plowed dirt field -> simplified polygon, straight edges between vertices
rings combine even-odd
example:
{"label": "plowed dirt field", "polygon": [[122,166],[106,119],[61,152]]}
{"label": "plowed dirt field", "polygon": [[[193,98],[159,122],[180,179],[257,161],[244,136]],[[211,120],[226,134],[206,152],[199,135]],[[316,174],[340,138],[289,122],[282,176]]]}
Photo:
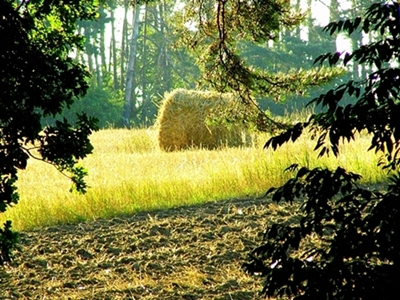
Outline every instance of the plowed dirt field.
{"label": "plowed dirt field", "polygon": [[194,299],[260,299],[259,293],[262,288],[262,279],[247,275],[241,267],[249,252],[261,242],[265,226],[270,222],[284,221],[294,216],[289,210],[278,206],[265,199],[247,199],[212,202],[203,205],[137,214],[132,216],[46,228],[35,231],[21,233],[21,251],[16,253],[16,258],[12,265],[0,270],[0,299]]}

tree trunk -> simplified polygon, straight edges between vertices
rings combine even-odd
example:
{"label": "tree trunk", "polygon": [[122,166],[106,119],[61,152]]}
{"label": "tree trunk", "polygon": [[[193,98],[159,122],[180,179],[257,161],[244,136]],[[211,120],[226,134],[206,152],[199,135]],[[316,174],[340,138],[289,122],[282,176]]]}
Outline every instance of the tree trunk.
{"label": "tree trunk", "polygon": [[100,82],[99,86],[101,87],[102,86],[102,82],[103,76],[105,76],[107,72],[107,66],[105,41],[105,27],[107,20],[107,15],[104,8],[102,4],[101,3],[99,10],[100,17],[98,21],[99,23],[99,51],[101,66],[100,71],[100,75],[101,77],[97,80]]}
{"label": "tree trunk", "polygon": [[[363,35],[364,34],[360,31],[355,31],[350,37],[352,51],[360,47],[362,43]],[[360,65],[353,63],[353,78],[356,80],[362,78],[364,72],[365,73],[366,64],[362,64]],[[352,19],[353,18],[357,17],[361,12],[359,7],[357,1],[353,0],[351,5],[352,9],[350,10],[350,14],[348,17]]]}
{"label": "tree trunk", "polygon": [[94,55],[95,68],[95,72],[96,80],[97,87],[102,88],[102,84],[101,69],[102,67],[100,63],[99,62],[99,56],[96,52]]}
{"label": "tree trunk", "polygon": [[307,41],[312,44],[314,36],[314,26],[312,16],[312,8],[313,0],[307,0],[307,6],[309,10],[306,17],[307,35]]}
{"label": "tree trunk", "polygon": [[137,41],[139,33],[139,23],[140,7],[136,4],[134,8],[133,18],[132,22],[133,26],[132,36],[130,41],[129,58],[127,69],[125,89],[124,106],[123,119],[124,117],[124,123],[126,127],[130,128],[130,123],[132,112],[135,106],[135,67],[137,51]]}
{"label": "tree trunk", "polygon": [[121,81],[120,85],[122,89],[125,83],[125,75],[124,77],[125,71],[126,53],[127,35],[128,23],[127,19],[127,15],[129,8],[129,0],[124,0],[124,11],[123,26],[122,31],[121,46],[120,67],[120,71]]}
{"label": "tree trunk", "polygon": [[[163,58],[162,62],[163,80],[164,84],[163,89],[160,94],[163,95],[165,91],[170,91],[172,87],[171,73],[172,73],[168,55],[169,55],[169,48],[167,47],[168,41],[164,40],[162,46],[161,50],[163,54]],[[162,36],[166,36],[167,27],[165,25],[165,16],[164,18],[165,10],[165,1],[161,1],[163,2],[159,5],[159,11],[160,29]]]}
{"label": "tree trunk", "polygon": [[146,87],[147,83],[146,76],[146,61],[147,57],[146,52],[146,41],[147,33],[148,11],[148,6],[147,1],[145,5],[145,10],[143,26],[144,26],[143,31],[142,57],[141,80],[142,101],[142,105],[141,124],[142,124],[146,125],[148,100],[148,95]]}
{"label": "tree trunk", "polygon": [[[301,27],[299,24],[295,29],[293,33],[295,38],[296,36],[299,40],[300,38],[301,31]],[[301,0],[296,0],[295,7],[295,11],[299,11],[301,7]]]}
{"label": "tree trunk", "polygon": [[87,57],[87,65],[90,73],[93,75],[91,79],[91,83],[93,84],[97,84],[97,80],[95,78],[96,74],[95,73],[95,69],[93,59],[93,46],[91,43],[91,37],[93,33],[92,29],[88,26],[84,27],[85,46],[85,50]]}
{"label": "tree trunk", "polygon": [[117,54],[116,47],[115,28],[115,21],[114,10],[112,7],[110,11],[111,17],[111,41],[110,52],[112,53],[110,56],[110,60],[112,60],[113,81],[113,85],[115,90],[118,90],[119,88],[118,74],[117,67]]}

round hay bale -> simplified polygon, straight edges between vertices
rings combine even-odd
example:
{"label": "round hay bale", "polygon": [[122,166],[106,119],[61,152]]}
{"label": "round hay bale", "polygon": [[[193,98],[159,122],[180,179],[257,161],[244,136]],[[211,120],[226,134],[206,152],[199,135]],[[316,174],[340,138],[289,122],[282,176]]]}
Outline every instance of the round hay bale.
{"label": "round hay bale", "polygon": [[218,125],[208,124],[207,120],[209,119],[212,110],[225,109],[227,105],[237,105],[238,103],[232,94],[223,94],[215,92],[206,92],[178,89],[165,94],[159,113],[157,121],[158,127],[158,139],[160,148],[166,151],[171,151],[189,149],[195,147],[199,147],[209,149],[215,149],[221,146],[238,146],[243,144],[243,128],[237,125]]}

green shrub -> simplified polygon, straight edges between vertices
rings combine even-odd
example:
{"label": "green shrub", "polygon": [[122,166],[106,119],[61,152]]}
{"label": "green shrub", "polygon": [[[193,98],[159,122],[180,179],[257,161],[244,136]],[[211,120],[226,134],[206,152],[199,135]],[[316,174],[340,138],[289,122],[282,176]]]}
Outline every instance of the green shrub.
{"label": "green shrub", "polygon": [[[123,97],[120,91],[116,91],[106,88],[92,87],[89,88],[89,89],[87,94],[82,98],[74,102],[69,108],[64,110],[62,114],[56,118],[56,119],[65,118],[69,120],[76,120],[76,115],[83,112],[91,116],[95,117],[99,120],[98,124],[100,128],[121,127],[122,123]],[[48,117],[43,119],[44,124],[54,124],[55,119]]]}

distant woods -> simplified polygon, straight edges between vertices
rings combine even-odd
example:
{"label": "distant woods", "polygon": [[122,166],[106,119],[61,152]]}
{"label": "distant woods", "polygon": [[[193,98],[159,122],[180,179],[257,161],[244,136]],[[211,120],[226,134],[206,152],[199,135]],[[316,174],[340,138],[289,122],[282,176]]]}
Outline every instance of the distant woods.
{"label": "distant woods", "polygon": [[[179,43],[182,28],[191,25],[182,22],[184,12],[182,8],[186,1],[164,0],[135,4],[128,0],[107,1],[98,8],[98,17],[96,21],[79,21],[79,31],[85,38],[85,42],[81,50],[74,54],[76,60],[85,64],[92,75],[88,94],[82,100],[75,103],[65,114],[71,117],[77,112],[85,111],[99,118],[101,127],[140,127],[152,125],[157,115],[158,106],[165,92],[178,88],[192,89],[197,87],[200,76],[200,70],[198,66],[199,55],[187,45]],[[311,69],[313,60],[321,53],[334,50],[336,46],[335,41],[320,29],[329,22],[344,17],[352,17],[358,14],[371,0],[353,0],[345,7],[336,0],[331,0],[329,4],[315,0],[295,0],[293,6],[294,10],[304,11],[304,20],[301,25],[290,29],[284,29],[273,41],[262,44],[243,42],[239,44],[241,56],[253,66],[273,72],[284,72],[291,68]],[[283,109],[298,107],[322,90],[316,88],[305,96],[293,95],[289,96],[283,95],[278,103],[270,99],[261,97],[258,100],[263,109],[269,109],[273,113],[282,113]],[[307,9],[319,2],[327,7],[329,19],[323,20],[315,20],[318,13],[315,8]],[[365,73],[364,67],[352,65],[347,76],[363,77]],[[354,35],[346,42],[353,48],[362,43],[363,39],[370,38],[360,35]],[[210,88],[203,85],[202,89]]]}
{"label": "distant woods", "polygon": [[92,76],[90,82],[91,87],[86,97],[81,101],[75,104],[67,114],[83,110],[96,115],[100,120],[100,126],[104,127],[111,126],[148,126],[152,124],[157,113],[157,101],[168,91],[175,87],[194,87],[196,80],[197,71],[194,67],[194,62],[184,49],[174,49],[174,44],[177,38],[170,20],[174,12],[175,3],[171,1],[159,1],[149,4],[134,5],[131,1],[107,1],[98,8],[98,17],[96,21],[79,21],[79,33],[85,37],[85,42],[81,50],[74,54],[77,60],[86,65]]}

